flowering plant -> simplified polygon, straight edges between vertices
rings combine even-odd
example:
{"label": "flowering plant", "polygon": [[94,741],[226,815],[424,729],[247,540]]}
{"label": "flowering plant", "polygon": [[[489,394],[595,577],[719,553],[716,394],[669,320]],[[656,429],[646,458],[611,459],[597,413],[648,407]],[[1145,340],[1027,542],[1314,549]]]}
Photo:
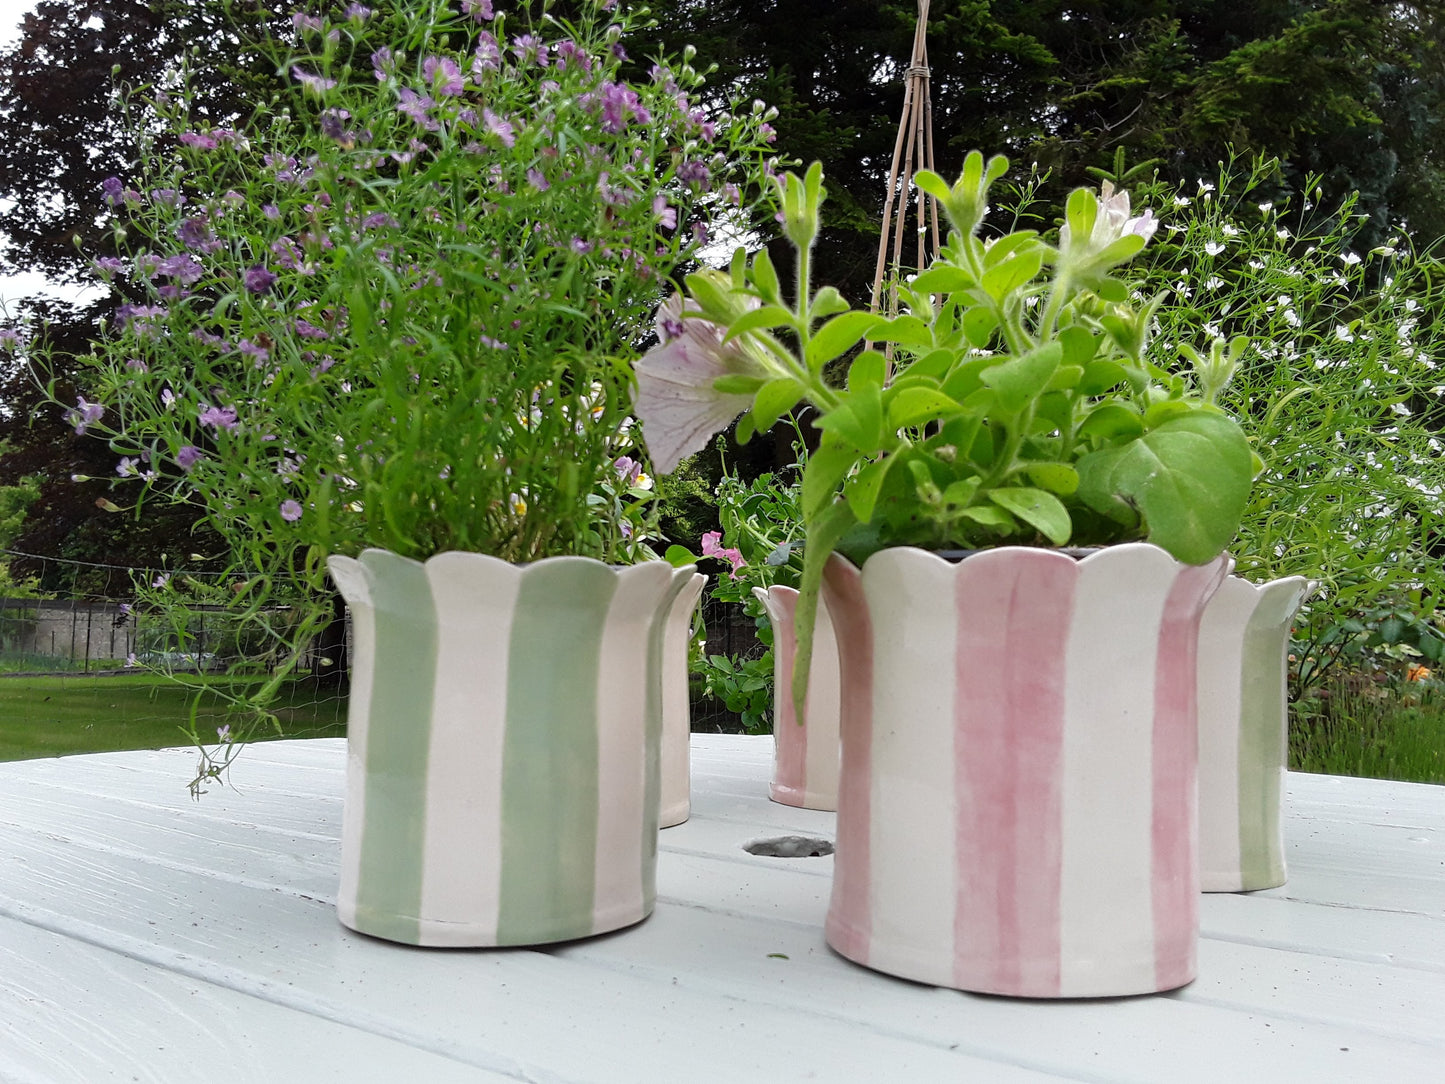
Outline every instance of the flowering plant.
{"label": "flowering plant", "polygon": [[[990,185],[1006,172],[1007,160],[973,152],[952,187],[931,171],[918,174],[917,185],[942,204],[954,229],[934,264],[899,288],[900,314],[888,318],[853,310],[832,287],[810,288],[810,255],[824,193],[820,166],[780,180],[783,230],[797,250],[795,298],[790,305],[766,251],[735,254],[729,274],[703,271],[687,277],[687,301],[675,296],[658,313],[662,342],[637,363],[637,411],[658,468],[663,471],[742,411],[740,435],[767,429],[805,398],[818,411],[819,447],[808,459],[800,493],[806,540],[798,617],[799,645],[795,697],[805,688],[811,629],[824,562],[835,547],[858,560],[883,546],[976,547],[1002,543],[1091,545],[1147,537],[1182,561],[1201,564],[1219,554],[1238,528],[1258,462],[1240,426],[1217,405],[1248,340],[1179,347],[1191,370],[1178,374],[1159,360],[1149,335],[1163,296],[1139,300],[1113,272],[1143,249],[1156,226],[1150,212],[1131,217],[1127,192],[1075,190],[1055,245],[1029,229],[987,239],[981,236]],[[828,378],[827,368],[867,338],[889,352],[866,347],[851,360],[842,387]]]}
{"label": "flowering plant", "polygon": [[[636,80],[624,46],[639,23],[609,0],[575,4],[576,22],[554,16],[549,3],[423,0],[417,3],[337,4],[294,14],[283,35],[265,42],[291,89],[237,128],[220,127],[190,102],[184,70],[166,87],[128,97],[146,145],[136,176],[104,183],[121,257],[97,260],[96,269],[126,299],[92,353],[85,396],[66,405],[76,429],[106,435],[119,455],[118,476],[138,483],[140,496],[192,502],[234,547],[235,606],[257,616],[283,579],[320,606],[324,557],[376,546],[419,559],[452,548],[524,561],[565,553],[625,560],[645,542],[651,494],[629,431],[627,359],[639,349],[668,277],[706,242],[710,223],[749,214],[771,134],[763,108],[727,109],[690,64],[658,61]],[[315,626],[287,624],[292,641]]]}

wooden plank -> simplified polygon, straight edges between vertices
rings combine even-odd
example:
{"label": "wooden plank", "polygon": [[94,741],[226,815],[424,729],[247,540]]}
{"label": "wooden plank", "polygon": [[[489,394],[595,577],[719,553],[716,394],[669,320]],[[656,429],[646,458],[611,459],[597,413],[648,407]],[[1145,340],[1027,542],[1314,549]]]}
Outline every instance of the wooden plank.
{"label": "wooden plank", "polygon": [[165,1084],[194,1079],[214,1084],[255,1084],[277,1081],[425,1080],[460,1084],[523,1079],[519,1066],[500,1064],[491,1069],[343,1022],[297,1012],[261,997],[142,963],[118,951],[0,917],[0,1080],[15,1084],[99,1084],[105,1080]]}

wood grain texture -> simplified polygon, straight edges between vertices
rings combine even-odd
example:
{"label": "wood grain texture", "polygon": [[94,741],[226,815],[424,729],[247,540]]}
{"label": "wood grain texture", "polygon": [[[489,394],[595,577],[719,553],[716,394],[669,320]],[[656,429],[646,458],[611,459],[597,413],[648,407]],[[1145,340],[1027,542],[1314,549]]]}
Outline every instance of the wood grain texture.
{"label": "wood grain texture", "polygon": [[524,1081],[967,1080],[992,1081],[1438,1081],[1445,1051],[1445,788],[1290,774],[1286,799],[1290,882],[1263,893],[1203,897],[1199,979],[1173,994],[1091,1002],[1037,1002],[968,995],[889,978],[844,961],[822,941],[833,859],[755,857],[742,849],[751,840],[793,834],[832,838],[834,815],[769,802],[770,739],[695,734],[692,748],[692,819],[661,834],[657,913],[636,928],[540,950],[415,950],[347,932],[334,916],[345,744],[334,740],[256,745],[237,762],[233,782],[193,804],[185,793],[193,756],[185,749],[0,764],[0,1079],[8,1082],[349,1080]]}

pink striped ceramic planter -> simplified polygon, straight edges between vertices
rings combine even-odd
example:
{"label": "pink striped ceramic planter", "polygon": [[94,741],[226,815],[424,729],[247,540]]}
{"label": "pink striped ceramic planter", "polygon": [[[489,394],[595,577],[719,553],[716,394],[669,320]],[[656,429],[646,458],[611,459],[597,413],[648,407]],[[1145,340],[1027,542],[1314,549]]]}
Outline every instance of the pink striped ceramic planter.
{"label": "pink striped ceramic planter", "polygon": [[1179,987],[1195,977],[1198,927],[1195,670],[1198,627],[1205,604],[1229,569],[1225,557],[1198,567],[1182,565],[1153,545],[1114,546],[1077,561],[1061,553],[1015,546],[982,552],[955,564],[922,550],[896,547],[871,556],[861,572],[836,554],[827,567],[825,591],[838,639],[842,678],[842,763],[833,890],[825,929],[828,943],[849,959],[888,973],[941,986],[1014,996],[1083,997],[1142,993]]}
{"label": "pink striped ceramic planter", "polygon": [[707,576],[693,571],[693,565],[675,572],[681,583],[667,616],[664,637],[661,680],[663,723],[661,743],[661,797],[660,828],[667,828],[685,822],[690,814],[690,709],[688,679],[688,661],[692,622]]}
{"label": "pink striped ceramic planter", "polygon": [[795,614],[798,592],[791,587],[773,586],[767,589],[753,588],[754,594],[763,604],[773,628],[775,761],[769,797],[782,804],[829,811],[837,809],[839,772],[839,673],[836,641],[825,603],[820,600],[805,708],[805,725],[798,724],[791,693],[795,648]]}
{"label": "pink striped ceramic planter", "polygon": [[1199,644],[1199,800],[1201,886],[1204,891],[1248,891],[1281,886],[1287,880],[1282,812],[1283,782],[1287,764],[1287,655],[1291,623],[1311,584],[1302,576],[1289,577],[1258,586],[1231,575],[1210,600],[1202,620]]}
{"label": "pink striped ceramic planter", "polygon": [[661,660],[665,614],[685,580],[661,560],[618,569],[588,558],[560,557],[522,566],[471,553],[443,553],[423,563],[371,548],[355,559],[332,556],[327,565],[352,611],[354,643],[338,914],[346,927],[407,944],[446,946],[525,945],[572,939],[635,924],[653,910],[660,788]]}

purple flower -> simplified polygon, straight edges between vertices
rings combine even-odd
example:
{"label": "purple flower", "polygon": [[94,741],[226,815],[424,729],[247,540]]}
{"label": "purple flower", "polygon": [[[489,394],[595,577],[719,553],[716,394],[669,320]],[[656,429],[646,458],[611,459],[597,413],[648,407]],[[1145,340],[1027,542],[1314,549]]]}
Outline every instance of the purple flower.
{"label": "purple flower", "polygon": [[207,151],[216,149],[219,141],[212,135],[206,133],[186,132],[179,137],[181,144]]}
{"label": "purple flower", "polygon": [[558,69],[565,71],[570,66],[579,68],[584,72],[590,72],[592,68],[592,62],[590,56],[579,46],[570,39],[558,43],[555,47]]}
{"label": "purple flower", "polygon": [[197,281],[203,274],[203,266],[187,254],[179,254],[162,259],[156,264],[155,273],[166,275],[182,285],[188,285]]}
{"label": "purple flower", "polygon": [[549,183],[541,170],[534,167],[528,169],[526,174],[529,184],[535,189],[540,192],[547,191],[550,187]]}
{"label": "purple flower", "polygon": [[129,358],[125,363],[126,368],[139,373],[143,374],[148,372],[148,366],[145,361],[139,358]]}
{"label": "purple flower", "polygon": [[428,56],[423,62],[423,76],[430,88],[440,97],[453,97],[463,93],[465,86],[464,80],[460,70],[454,61],[446,57]]}
{"label": "purple flower", "polygon": [[107,204],[113,207],[119,204],[123,197],[123,184],[117,177],[112,176],[105,179],[102,183],[102,190]]}
{"label": "purple flower", "polygon": [[677,224],[676,209],[669,205],[665,195],[659,194],[653,198],[651,207],[652,212],[662,227],[668,229],[675,229]]}
{"label": "purple flower", "polygon": [[664,335],[681,323],[681,333],[666,338],[633,365],[637,380],[635,410],[642,423],[647,447],[658,472],[669,473],[684,456],[700,450],[752,402],[752,395],[720,392],[713,386],[719,378],[738,374],[768,379],[778,375],[764,359],[749,351],[743,338],[724,343],[725,328],[699,318],[682,319],[682,297],[673,294],[658,310],[656,324]]}
{"label": "purple flower", "polygon": [[292,13],[293,28],[299,31],[305,31],[320,32],[323,28],[323,22],[319,17],[307,15],[300,12]]}
{"label": "purple flower", "polygon": [[287,499],[280,504],[280,514],[283,519],[288,522],[296,522],[303,516],[303,509],[300,503],[293,499]]}
{"label": "purple flower", "polygon": [[310,339],[321,340],[329,339],[330,335],[327,331],[298,316],[293,322],[296,333],[302,337]]}
{"label": "purple flower", "polygon": [[475,21],[479,22],[491,20],[495,17],[493,0],[462,0],[462,8],[463,12],[472,16]]}
{"label": "purple flower", "polygon": [[547,67],[549,62],[545,44],[538,36],[531,34],[524,34],[513,39],[512,50],[520,62],[527,63],[535,63],[541,67]]}
{"label": "purple flower", "polygon": [[710,183],[711,177],[709,169],[705,163],[695,160],[688,160],[680,164],[676,171],[676,178],[680,181],[699,184],[705,189]]}
{"label": "purple flower", "polygon": [[630,487],[642,476],[642,464],[625,455],[614,461],[613,466],[617,473],[620,481]]}
{"label": "purple flower", "polygon": [[154,202],[161,205],[171,207],[180,207],[187,202],[186,197],[174,189],[162,188],[151,191],[151,197]]}
{"label": "purple flower", "polygon": [[499,71],[501,60],[501,49],[495,38],[488,32],[482,31],[479,36],[472,64],[472,70],[474,77],[480,80],[485,71]]}
{"label": "purple flower", "polygon": [[394,65],[394,58],[390,49],[383,46],[371,54],[371,61],[375,78],[379,81],[385,81],[392,72]]}
{"label": "purple flower", "polygon": [[626,129],[630,119],[646,125],[651,119],[650,112],[643,106],[635,90],[625,84],[606,82],[599,89],[603,131],[617,135]]}
{"label": "purple flower", "polygon": [[505,148],[512,148],[515,144],[514,126],[511,122],[492,113],[490,109],[484,108],[482,114],[484,123],[489,132],[497,137]]}
{"label": "purple flower", "polygon": [[262,212],[267,219],[273,220],[279,220],[281,214],[278,208],[274,204],[268,203],[263,205]]}
{"label": "purple flower", "polygon": [[409,88],[402,88],[400,92],[401,104],[397,107],[398,111],[429,131],[437,131],[440,127],[439,123],[430,116],[429,110],[437,104],[431,97],[418,94]]}
{"label": "purple flower", "polygon": [[262,265],[258,264],[247,269],[244,273],[243,280],[245,288],[251,293],[259,295],[268,292],[277,279],[277,275]]}
{"label": "purple flower", "polygon": [[725,548],[721,546],[722,533],[716,531],[706,533],[702,536],[701,543],[702,556],[728,561],[731,566],[729,573],[730,578],[737,579],[737,570],[747,565],[739,549],[733,548]]}
{"label": "purple flower", "polygon": [[349,20],[354,20],[360,22],[364,21],[372,15],[372,9],[356,2],[353,2],[348,4],[344,11],[344,16]]}
{"label": "purple flower", "polygon": [[84,435],[89,425],[99,421],[104,415],[105,409],[102,404],[89,402],[83,397],[77,397],[77,407],[69,412],[68,419],[73,426],[77,435]]}
{"label": "purple flower", "polygon": [[265,346],[257,344],[247,339],[242,339],[236,345],[237,351],[241,353],[254,358],[254,367],[258,369],[269,359],[269,349]]}
{"label": "purple flower", "polygon": [[0,347],[9,352],[15,352],[23,342],[23,338],[19,329],[12,327],[0,328]]}
{"label": "purple flower", "polygon": [[202,404],[203,408],[199,416],[199,424],[213,426],[218,433],[222,429],[229,431],[235,430],[238,426],[236,410],[232,406],[219,407]]}
{"label": "purple flower", "polygon": [[169,584],[171,577],[171,573],[161,573],[152,581],[151,587],[158,589],[163,589]]}
{"label": "purple flower", "polygon": [[319,95],[336,86],[336,81],[331,79],[308,72],[298,66],[292,66],[292,76],[299,81],[305,89]]}
{"label": "purple flower", "polygon": [[203,216],[194,216],[183,221],[176,229],[177,236],[187,248],[196,249],[204,247],[211,240],[212,236],[208,220]]}
{"label": "purple flower", "polygon": [[346,130],[345,123],[352,116],[348,110],[336,108],[324,110],[320,118],[320,127],[323,135],[330,139],[340,142],[347,141],[355,137]]}
{"label": "purple flower", "polygon": [[185,472],[190,472],[197,462],[203,458],[203,454],[196,446],[184,445],[178,449],[175,457],[177,465]]}

